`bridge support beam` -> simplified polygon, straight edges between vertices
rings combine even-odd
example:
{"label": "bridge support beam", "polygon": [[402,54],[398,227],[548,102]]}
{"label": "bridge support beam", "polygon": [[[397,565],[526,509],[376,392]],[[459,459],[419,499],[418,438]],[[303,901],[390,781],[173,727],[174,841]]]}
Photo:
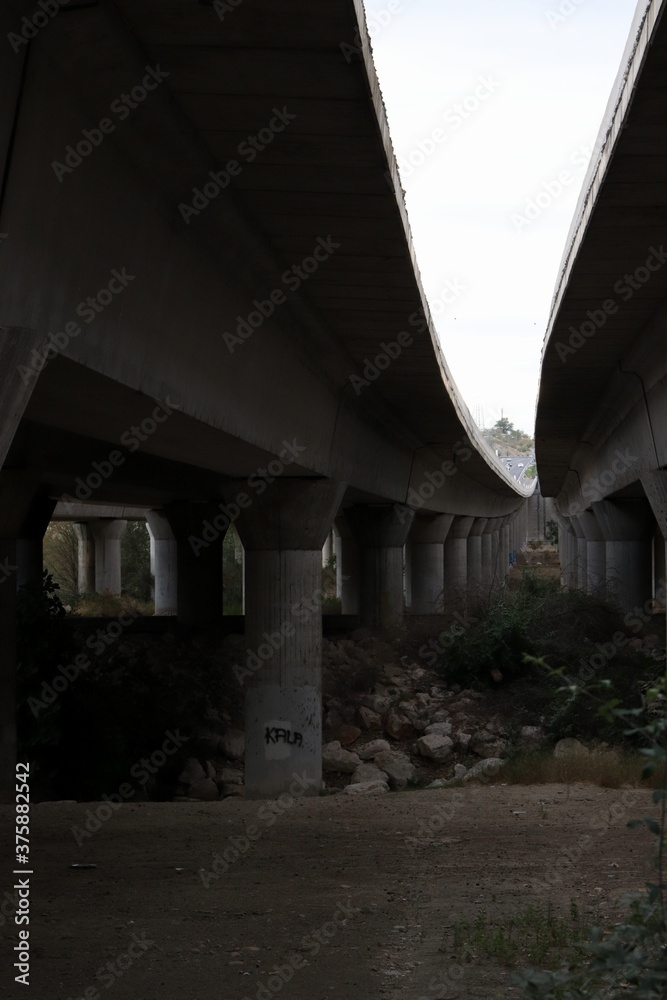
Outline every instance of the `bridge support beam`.
{"label": "bridge support beam", "polygon": [[352,529],[346,517],[342,514],[335,519],[335,538],[337,589],[341,602],[341,612],[345,615],[355,615],[359,613],[359,580],[360,576],[359,551]]}
{"label": "bridge support beam", "polygon": [[412,613],[422,615],[443,613],[444,607],[444,543],[454,519],[454,515],[417,515],[413,522],[408,541],[411,558],[411,571]]}
{"label": "bridge support beam", "polygon": [[346,514],[359,547],[360,557],[360,614],[361,624],[375,631],[387,629],[401,621],[404,611],[403,567],[403,549],[414,518],[415,511],[397,504],[373,504],[369,505],[356,505],[347,509]]}
{"label": "bridge support beam", "polygon": [[146,512],[146,518],[153,545],[154,603],[156,615],[177,615],[178,600],[177,542],[166,516],[160,511],[152,510]]}
{"label": "bridge support beam", "polygon": [[210,627],[221,623],[223,607],[222,543],[230,522],[227,515],[221,511],[221,501],[192,502],[179,500],[165,505],[162,512],[166,518],[176,540],[176,561],[177,571],[176,602],[178,623],[184,625]]}
{"label": "bridge support beam", "polygon": [[467,539],[474,522],[475,517],[456,515],[453,520],[444,545],[444,574],[445,606],[456,606],[465,607],[467,600],[468,574],[467,565]]}
{"label": "bridge support beam", "polygon": [[474,596],[486,589],[483,544],[484,532],[488,522],[488,518],[475,518],[468,535],[467,542],[467,588],[470,595]]}
{"label": "bridge support beam", "polygon": [[[603,596],[605,592],[606,574],[606,544],[598,522],[592,511],[584,511],[575,518],[586,545],[586,577],[584,589],[588,593]],[[580,537],[578,534],[578,545]]]}
{"label": "bridge support beam", "polygon": [[89,522],[90,527],[95,541],[95,591],[100,594],[121,595],[121,538],[126,526],[126,521],[119,519],[96,519]]}
{"label": "bridge support beam", "polygon": [[655,567],[655,578],[654,583],[656,596],[667,603],[667,581],[665,577],[665,565],[667,561],[667,471],[657,470],[642,475],[641,482],[655,518],[663,541],[662,560],[656,556]]}
{"label": "bridge support beam", "polygon": [[95,540],[88,521],[83,522],[74,522],[73,527],[77,540],[77,589],[79,594],[93,593],[95,589]]}
{"label": "bridge support beam", "polygon": [[631,609],[636,606],[642,606],[651,599],[652,585],[652,560],[650,540],[653,532],[653,521],[649,504],[644,500],[607,500],[595,502],[591,505],[606,543],[606,595],[624,609]]}
{"label": "bridge support beam", "polygon": [[246,662],[234,671],[245,688],[245,795],[251,798],[276,798],[291,789],[298,794],[318,794],[322,784],[321,681],[322,651],[322,548],[344,493],[345,486],[329,480],[282,479],[240,513],[237,526],[246,554]]}

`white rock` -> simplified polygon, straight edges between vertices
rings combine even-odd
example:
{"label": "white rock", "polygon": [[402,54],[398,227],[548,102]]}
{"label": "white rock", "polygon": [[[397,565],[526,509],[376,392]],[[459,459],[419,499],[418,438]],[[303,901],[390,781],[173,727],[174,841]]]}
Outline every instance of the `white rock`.
{"label": "white rock", "polygon": [[353,795],[372,794],[379,794],[389,792],[389,786],[386,781],[378,780],[373,780],[348,785],[343,790],[345,794]]}
{"label": "white rock", "polygon": [[443,762],[447,760],[452,756],[453,748],[453,741],[449,736],[432,733],[421,737],[417,741],[417,747],[420,754],[437,762]]}
{"label": "white rock", "polygon": [[482,780],[495,776],[506,762],[499,758],[489,758],[478,762],[474,766],[469,769],[462,779],[464,783],[475,780]]}
{"label": "white rock", "polygon": [[451,736],[452,732],[452,723],[443,721],[444,722],[438,722],[432,723],[426,727],[425,734],[429,735],[433,733],[443,736]]}
{"label": "white rock", "polygon": [[322,767],[324,771],[353,774],[356,769],[362,762],[357,754],[343,749],[339,741],[332,741],[324,746],[322,752]]}
{"label": "white rock", "polygon": [[355,769],[350,782],[356,784],[379,780],[383,781],[387,781],[388,777],[386,772],[381,771],[374,763],[362,763]]}
{"label": "white rock", "polygon": [[414,779],[416,771],[414,766],[408,756],[402,752],[389,750],[380,752],[375,756],[374,761],[377,766],[388,775],[389,783],[392,787],[399,788],[404,787]]}
{"label": "white rock", "polygon": [[372,760],[377,754],[383,751],[389,751],[391,748],[389,742],[383,739],[375,739],[359,749],[358,754],[362,761]]}
{"label": "white rock", "polygon": [[557,742],[553,752],[555,757],[574,755],[589,755],[589,750],[579,740],[572,738],[564,738]]}

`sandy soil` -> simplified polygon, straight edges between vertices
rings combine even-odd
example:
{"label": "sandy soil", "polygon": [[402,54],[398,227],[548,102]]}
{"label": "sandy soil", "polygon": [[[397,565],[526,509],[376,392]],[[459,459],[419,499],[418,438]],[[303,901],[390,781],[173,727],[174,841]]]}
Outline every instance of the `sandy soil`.
{"label": "sandy soil", "polygon": [[[640,889],[648,873],[649,834],[626,830],[627,819],[650,812],[649,793],[582,786],[500,786],[395,793],[357,799],[343,794],[312,799],[285,797],[282,805],[232,799],[216,803],[126,803],[88,837],[73,834],[95,811],[103,819],[111,807],[69,803],[34,805],[31,816],[30,988],[15,983],[11,954],[18,935],[8,897],[14,866],[12,809],[0,806],[3,851],[0,996],[49,1000],[99,1000],[264,1000],[275,995],[288,1000],[399,1000],[439,1000],[520,996],[508,983],[508,971],[488,961],[466,962],[442,942],[452,921],[485,910],[490,914],[509,914],[535,900],[549,898],[566,913],[571,899],[610,918],[624,892]],[[73,869],[75,863],[96,865],[89,869]]]}

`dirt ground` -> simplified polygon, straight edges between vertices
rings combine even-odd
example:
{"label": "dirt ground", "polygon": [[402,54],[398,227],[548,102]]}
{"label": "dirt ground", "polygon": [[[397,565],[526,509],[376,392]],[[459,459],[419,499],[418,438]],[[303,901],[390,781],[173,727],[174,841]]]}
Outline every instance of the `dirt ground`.
{"label": "dirt ground", "polygon": [[[344,794],[315,798],[286,797],[281,805],[231,798],[215,803],[127,803],[106,819],[111,809],[98,804],[46,803],[31,807],[30,989],[14,982],[11,953],[17,940],[11,900],[13,861],[13,810],[0,806],[3,845],[0,996],[52,1000],[99,1000],[264,1000],[275,995],[288,1000],[443,1000],[521,996],[508,982],[508,971],[487,960],[466,961],[443,942],[451,922],[486,910],[489,915],[512,914],[532,901],[549,898],[565,914],[572,898],[604,919],[613,917],[621,895],[641,888],[648,875],[649,834],[625,829],[627,820],[651,812],[648,791],[602,789],[590,786],[501,786],[400,792],[357,799]],[[91,823],[94,812],[101,827],[89,836],[71,829]]]}

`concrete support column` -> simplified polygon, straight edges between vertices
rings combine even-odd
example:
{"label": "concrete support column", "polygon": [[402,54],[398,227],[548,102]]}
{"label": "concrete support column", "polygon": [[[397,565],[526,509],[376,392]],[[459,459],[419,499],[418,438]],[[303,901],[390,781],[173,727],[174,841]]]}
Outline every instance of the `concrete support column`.
{"label": "concrete support column", "polygon": [[606,576],[606,544],[595,515],[590,511],[585,511],[578,515],[576,519],[585,539],[586,549],[586,580],[585,589],[587,593],[604,596]]}
{"label": "concrete support column", "polygon": [[291,789],[295,794],[318,794],[322,781],[321,749],[322,571],[322,548],[346,488],[329,480],[282,479],[240,512],[237,527],[246,552],[246,662],[235,672],[245,688],[245,795],[252,798],[276,798]]}
{"label": "concrete support column", "polygon": [[504,586],[508,577],[510,568],[509,560],[510,544],[509,516],[503,519],[503,523],[500,529],[501,551],[501,575],[502,585]]}
{"label": "concrete support column", "polygon": [[178,622],[183,625],[208,627],[221,624],[223,608],[222,545],[229,523],[227,515],[221,512],[221,501],[190,502],[178,500],[165,505],[162,512],[166,518],[176,540],[177,587],[176,602]]}
{"label": "concrete support column", "polygon": [[469,593],[473,595],[486,589],[486,578],[484,564],[483,542],[484,532],[488,522],[488,518],[475,518],[470,530],[467,540],[467,588]]}
{"label": "concrete support column", "polygon": [[487,519],[486,527],[481,537],[481,589],[483,593],[488,594],[491,589],[493,582],[494,571],[493,556],[493,531],[490,527],[493,523],[493,519]]}
{"label": "concrete support column", "polygon": [[121,538],[126,526],[126,521],[119,519],[110,519],[95,519],[90,521],[89,525],[95,541],[95,591],[100,594],[121,595]]}
{"label": "concrete support column", "polygon": [[409,536],[408,545],[411,555],[412,613],[421,615],[442,613],[444,609],[444,543],[454,519],[453,515],[420,515],[415,516]]}
{"label": "concrete support column", "polygon": [[444,574],[445,606],[455,605],[465,606],[467,599],[468,576],[467,567],[467,539],[474,522],[475,517],[458,515],[454,517],[444,545]]}
{"label": "concrete support column", "polygon": [[153,555],[154,593],[155,615],[172,615],[177,614],[178,603],[177,590],[178,575],[177,570],[177,542],[167,518],[161,511],[153,510],[147,512],[146,518],[151,539]]}
{"label": "concrete support column", "polygon": [[335,520],[335,527],[337,535],[337,588],[341,603],[342,614],[349,615],[355,615],[359,613],[359,599],[360,567],[359,548],[353,534],[350,524],[345,515],[340,515]]}
{"label": "concrete support column", "polygon": [[654,597],[658,599],[662,605],[665,603],[666,592],[667,588],[667,554],[666,550],[667,546],[661,530],[658,526],[654,535],[653,544],[653,559],[654,563],[653,582],[653,589]]}
{"label": "concrete support column", "polygon": [[322,553],[322,565],[326,567],[329,563],[334,554],[333,537],[333,533],[332,531],[328,533],[323,546]]}
{"label": "concrete support column", "polygon": [[376,631],[391,627],[402,619],[404,607],[403,568],[403,548],[412,524],[415,511],[397,504],[357,505],[346,509],[346,515],[359,548],[360,556],[360,616],[362,625]]}
{"label": "concrete support column", "polygon": [[588,552],[587,541],[582,527],[580,524],[577,516],[571,516],[571,523],[576,539],[576,549],[577,553],[576,564],[576,588],[583,592],[587,592],[587,582],[588,578],[587,559]]}
{"label": "concrete support column", "polygon": [[79,594],[93,593],[95,589],[95,540],[88,522],[73,522],[73,528],[77,538],[77,589]]}
{"label": "concrete support column", "polygon": [[559,526],[558,537],[558,543],[561,571],[561,587],[568,589],[576,589],[578,585],[577,541],[576,536],[571,526],[569,518],[559,514],[558,521]]}
{"label": "concrete support column", "polygon": [[595,502],[591,505],[606,543],[606,594],[621,607],[627,609],[642,605],[651,599],[652,585],[652,563],[651,542],[654,520],[647,500],[606,500]]}
{"label": "concrete support column", "polygon": [[641,482],[663,540],[661,554],[656,549],[655,560],[654,583],[654,596],[659,603],[667,603],[667,582],[665,570],[667,551],[667,470],[657,470],[642,475]]}
{"label": "concrete support column", "polygon": [[17,541],[17,587],[28,586],[41,589],[43,574],[43,538],[57,502],[42,491],[35,494],[30,503],[22,524]]}

